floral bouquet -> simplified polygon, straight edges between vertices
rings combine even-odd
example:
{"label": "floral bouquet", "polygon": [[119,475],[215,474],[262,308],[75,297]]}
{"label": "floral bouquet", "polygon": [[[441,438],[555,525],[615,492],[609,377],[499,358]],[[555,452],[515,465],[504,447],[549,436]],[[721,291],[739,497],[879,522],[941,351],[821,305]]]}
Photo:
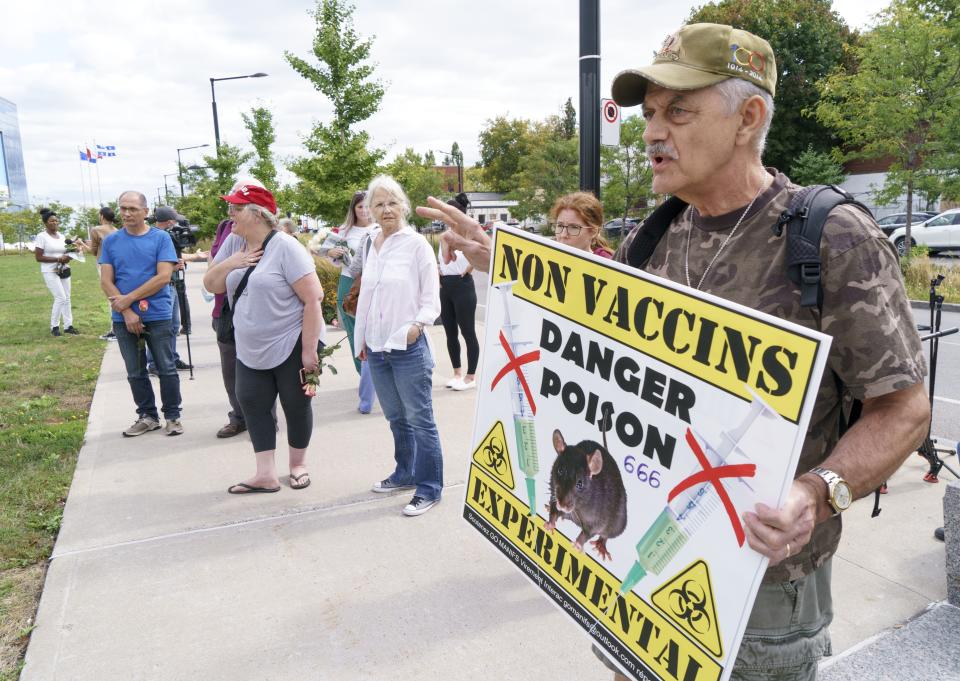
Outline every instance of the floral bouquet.
{"label": "floral bouquet", "polygon": [[349,246],[347,240],[337,233],[325,228],[321,228],[309,243],[308,247],[311,252],[318,255],[325,253],[332,248],[341,248],[344,252],[342,255],[335,258],[330,258],[334,263],[344,266],[349,265],[355,252]]}
{"label": "floral bouquet", "polygon": [[324,346],[318,350],[318,365],[316,370],[310,371],[301,368],[300,373],[301,384],[305,387],[305,394],[310,397],[315,396],[320,383],[320,377],[323,371],[324,367],[328,368],[334,375],[338,374],[335,366],[327,360],[340,345],[346,337],[345,335],[338,343],[330,346]]}

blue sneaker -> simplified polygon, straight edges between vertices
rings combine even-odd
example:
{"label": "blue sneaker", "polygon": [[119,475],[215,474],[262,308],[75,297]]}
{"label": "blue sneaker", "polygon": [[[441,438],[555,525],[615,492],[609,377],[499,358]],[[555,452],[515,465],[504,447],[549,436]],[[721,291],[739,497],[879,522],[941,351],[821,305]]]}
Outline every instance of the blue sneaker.
{"label": "blue sneaker", "polygon": [[415,495],[410,502],[403,509],[403,514],[407,516],[418,516],[425,513],[438,503],[439,503],[440,499],[427,500],[420,496]]}

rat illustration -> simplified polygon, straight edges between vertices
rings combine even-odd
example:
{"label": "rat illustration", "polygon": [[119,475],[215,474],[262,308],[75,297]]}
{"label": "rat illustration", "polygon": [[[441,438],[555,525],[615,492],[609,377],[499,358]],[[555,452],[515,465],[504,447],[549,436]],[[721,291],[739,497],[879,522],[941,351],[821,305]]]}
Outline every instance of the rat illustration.
{"label": "rat illustration", "polygon": [[560,517],[572,520],[582,530],[574,543],[577,550],[582,550],[585,541],[596,535],[597,539],[590,543],[602,559],[611,560],[611,555],[606,548],[606,539],[618,536],[624,531],[627,521],[626,494],[619,468],[605,447],[594,441],[585,440],[575,445],[567,445],[560,431],[554,430],[552,437],[554,447],[558,454],[551,471],[550,489],[549,518],[544,528],[551,533]]}

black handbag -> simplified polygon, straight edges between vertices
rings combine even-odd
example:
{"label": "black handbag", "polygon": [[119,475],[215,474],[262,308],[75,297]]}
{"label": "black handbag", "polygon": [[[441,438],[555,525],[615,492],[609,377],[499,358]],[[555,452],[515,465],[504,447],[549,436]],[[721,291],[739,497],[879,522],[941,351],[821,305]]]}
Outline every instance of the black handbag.
{"label": "black handbag", "polygon": [[62,263],[58,263],[55,272],[59,278],[63,279],[67,279],[71,276],[71,272],[69,264]]}
{"label": "black handbag", "polygon": [[[233,319],[233,312],[236,307],[237,302],[245,289],[248,280],[256,264],[248,268],[237,288],[233,297],[233,304],[231,307],[229,297],[225,296],[217,326],[217,341],[226,344],[235,344],[235,337]],[[273,229],[265,239],[261,248],[264,252],[269,241],[277,231]]]}

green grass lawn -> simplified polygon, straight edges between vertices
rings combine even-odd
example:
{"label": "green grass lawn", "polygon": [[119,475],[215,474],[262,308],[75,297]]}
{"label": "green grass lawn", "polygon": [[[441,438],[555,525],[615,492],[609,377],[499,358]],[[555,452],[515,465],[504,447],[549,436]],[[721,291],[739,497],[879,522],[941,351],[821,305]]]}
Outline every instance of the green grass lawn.
{"label": "green grass lawn", "polygon": [[32,255],[0,257],[0,681],[16,680],[36,608],[49,556],[60,525],[64,504],[86,428],[88,412],[106,344],[97,337],[109,328],[108,308],[98,284],[96,265],[92,258],[71,265],[74,326],[82,332],[80,336],[51,337],[48,324],[52,300]]}

